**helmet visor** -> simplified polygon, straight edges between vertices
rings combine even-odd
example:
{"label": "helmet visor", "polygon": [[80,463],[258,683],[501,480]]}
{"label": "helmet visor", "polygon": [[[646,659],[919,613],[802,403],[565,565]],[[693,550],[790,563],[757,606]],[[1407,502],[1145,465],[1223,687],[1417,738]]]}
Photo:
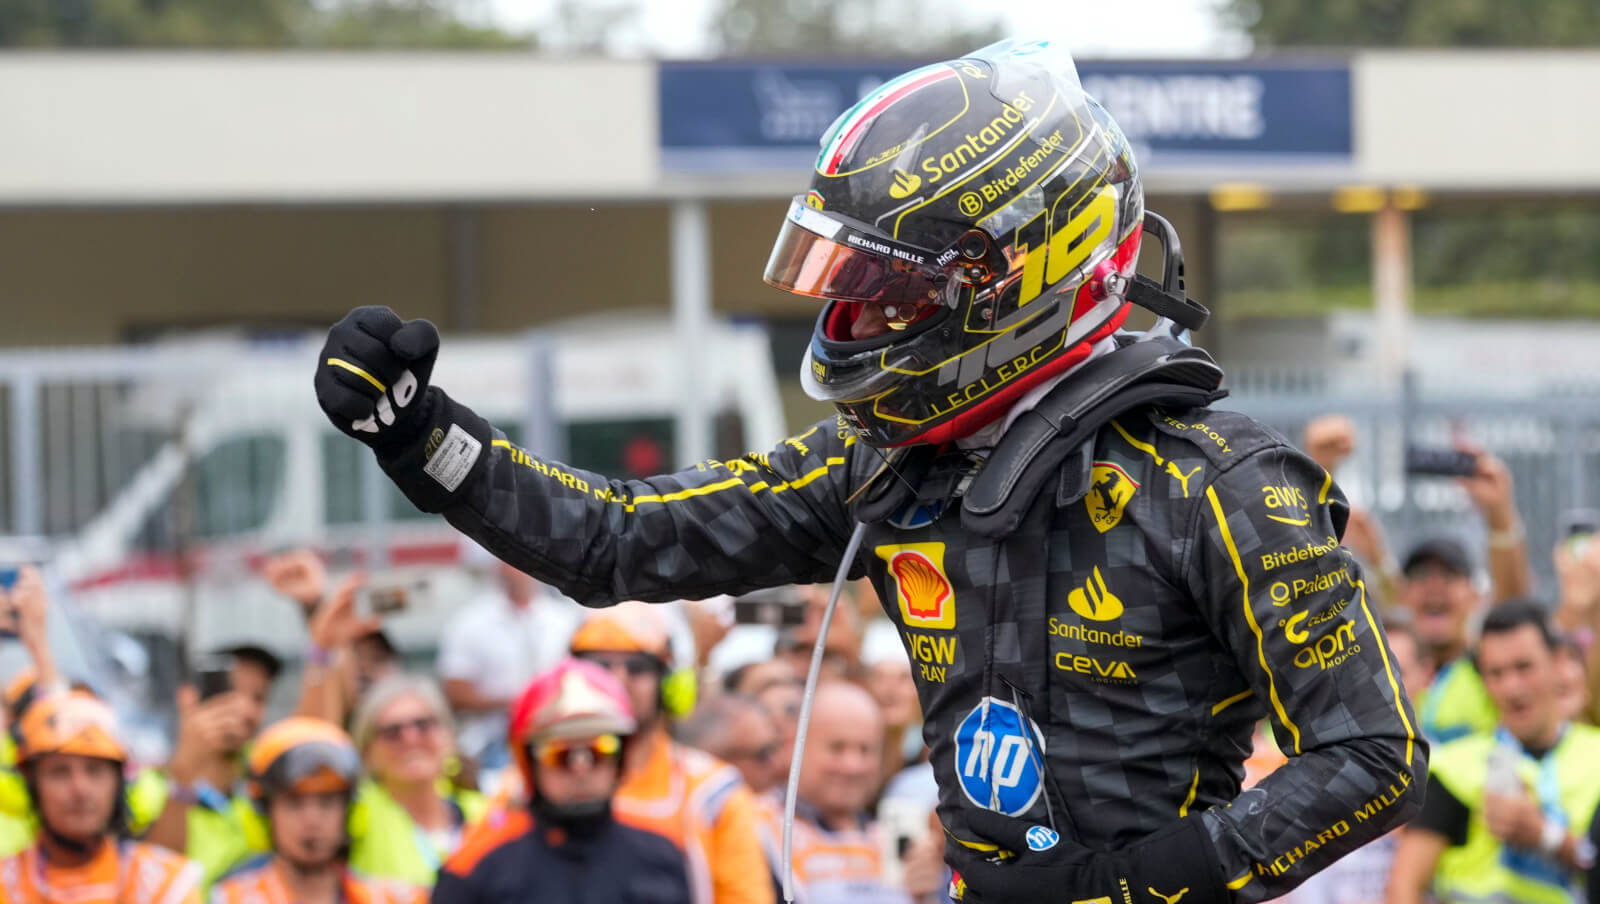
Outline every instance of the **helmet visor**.
{"label": "helmet visor", "polygon": [[348,790],[354,786],[359,775],[361,766],[360,759],[354,748],[319,742],[312,742],[293,747],[281,754],[258,779],[265,791],[272,792],[323,793]]}
{"label": "helmet visor", "polygon": [[800,197],[794,198],[768,262],[763,279],[770,285],[800,295],[846,301],[928,305],[939,304],[951,277],[935,261],[936,255],[923,249],[868,234],[806,205]]}

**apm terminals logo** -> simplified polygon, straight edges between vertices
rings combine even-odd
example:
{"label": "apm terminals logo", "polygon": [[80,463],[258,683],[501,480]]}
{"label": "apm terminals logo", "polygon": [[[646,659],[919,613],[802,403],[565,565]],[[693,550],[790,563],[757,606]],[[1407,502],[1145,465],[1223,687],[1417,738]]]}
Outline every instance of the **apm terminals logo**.
{"label": "apm terminals logo", "polygon": [[903,199],[908,197],[921,186],[921,177],[915,174],[896,169],[893,173],[893,183],[889,190],[890,196],[895,199]]}
{"label": "apm terminals logo", "polygon": [[888,569],[895,582],[900,612],[907,627],[933,629],[952,629],[955,625],[955,611],[952,585],[943,568],[944,543],[935,542],[877,546],[874,553],[888,564]]}

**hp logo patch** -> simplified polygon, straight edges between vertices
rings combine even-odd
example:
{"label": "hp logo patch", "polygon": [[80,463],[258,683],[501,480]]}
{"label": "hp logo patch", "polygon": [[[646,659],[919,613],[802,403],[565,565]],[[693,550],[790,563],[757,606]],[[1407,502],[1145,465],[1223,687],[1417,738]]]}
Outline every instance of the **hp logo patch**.
{"label": "hp logo patch", "polygon": [[1025,840],[1030,850],[1037,852],[1045,851],[1055,846],[1059,841],[1059,834],[1048,827],[1036,824],[1025,832]]}
{"label": "hp logo patch", "polygon": [[961,722],[955,732],[955,767],[963,792],[974,805],[1010,816],[1022,815],[1038,800],[1042,790],[1041,766],[1044,746],[1038,727],[1025,722],[1015,705],[987,696]]}

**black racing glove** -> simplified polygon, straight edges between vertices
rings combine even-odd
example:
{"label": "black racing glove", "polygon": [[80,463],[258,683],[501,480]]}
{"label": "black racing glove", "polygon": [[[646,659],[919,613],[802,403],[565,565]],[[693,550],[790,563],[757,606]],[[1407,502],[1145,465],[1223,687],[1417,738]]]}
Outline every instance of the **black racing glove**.
{"label": "black racing glove", "polygon": [[438,513],[448,506],[491,442],[491,428],[482,418],[428,384],[441,343],[437,329],[426,319],[403,321],[390,308],[369,305],[352,311],[331,329],[319,356],[314,384],[320,407],[339,430],[373,447],[383,468],[419,510]]}
{"label": "black racing glove", "polygon": [[994,850],[976,850],[952,838],[947,844],[946,858],[966,888],[961,904],[1062,904],[1096,900],[1119,904],[1228,904],[1230,897],[1209,835],[1196,813],[1127,848],[1113,853],[1096,853],[1059,837],[1052,829],[986,810],[967,810],[961,814],[974,834],[1016,855],[1005,859]]}
{"label": "black racing glove", "polygon": [[390,308],[381,306],[357,307],[332,327],[319,356],[315,385],[319,405],[338,429],[380,451],[398,449],[414,441],[424,422],[424,399],[440,343],[438,331],[431,322],[420,318],[404,322]]}

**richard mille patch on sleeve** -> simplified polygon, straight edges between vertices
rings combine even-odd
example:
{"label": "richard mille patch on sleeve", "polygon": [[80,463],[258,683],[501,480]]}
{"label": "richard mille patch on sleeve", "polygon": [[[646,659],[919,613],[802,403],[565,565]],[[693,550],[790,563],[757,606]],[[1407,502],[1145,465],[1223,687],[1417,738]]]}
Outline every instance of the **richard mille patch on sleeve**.
{"label": "richard mille patch on sleeve", "polygon": [[467,476],[481,453],[482,443],[458,425],[453,424],[424,467],[424,472],[438,482],[449,492],[455,492]]}

